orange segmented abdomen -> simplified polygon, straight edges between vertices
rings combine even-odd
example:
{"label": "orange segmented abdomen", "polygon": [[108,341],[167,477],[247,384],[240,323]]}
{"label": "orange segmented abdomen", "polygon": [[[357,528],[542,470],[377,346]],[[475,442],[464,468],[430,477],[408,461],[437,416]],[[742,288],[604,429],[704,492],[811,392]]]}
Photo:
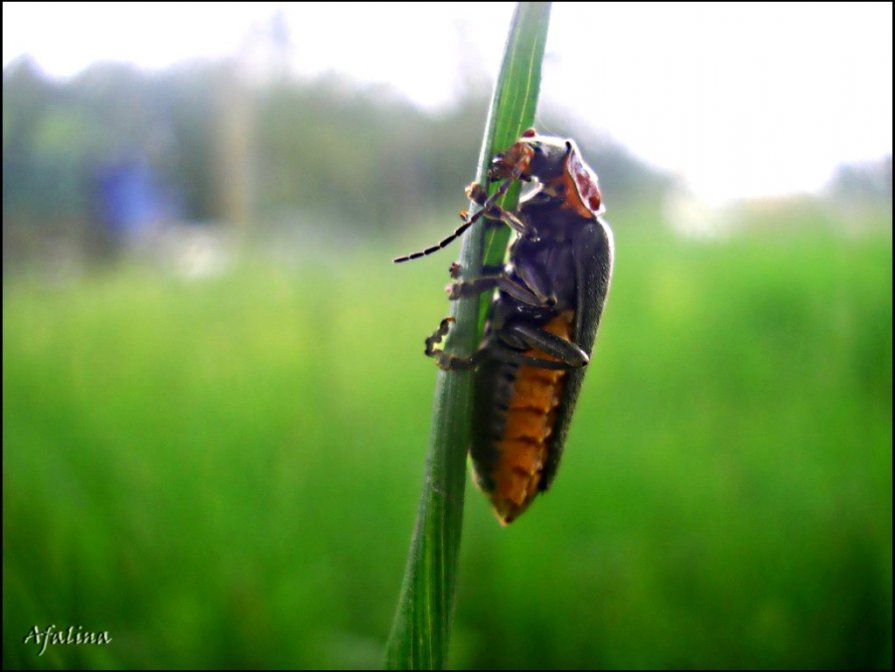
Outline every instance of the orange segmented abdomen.
{"label": "orange segmented abdomen", "polygon": [[[517,371],[513,389],[506,412],[504,429],[497,445],[497,459],[492,473],[494,486],[489,494],[498,517],[503,524],[511,522],[529,505],[538,492],[542,473],[548,457],[548,441],[553,431],[565,381],[566,371],[526,366],[520,366]],[[573,312],[566,311],[543,326],[544,330],[571,341]],[[534,348],[524,354],[529,356],[552,360],[557,359]]]}

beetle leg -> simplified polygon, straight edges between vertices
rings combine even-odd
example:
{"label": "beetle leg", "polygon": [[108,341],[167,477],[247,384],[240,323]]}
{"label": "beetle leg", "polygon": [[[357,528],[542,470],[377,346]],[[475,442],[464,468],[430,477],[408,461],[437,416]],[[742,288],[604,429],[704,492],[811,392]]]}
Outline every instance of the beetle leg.
{"label": "beetle leg", "polygon": [[521,283],[508,276],[502,276],[498,283],[500,289],[519,301],[531,306],[540,307],[551,305],[551,299],[540,295],[526,284]]}
{"label": "beetle leg", "polygon": [[536,267],[531,264],[525,263],[520,263],[515,265],[516,274],[521,278],[522,282],[531,296],[536,300],[527,302],[524,298],[516,297],[520,300],[535,306],[552,306],[556,304],[556,296],[553,294],[548,294],[548,288],[542,274]]}
{"label": "beetle leg", "polygon": [[460,298],[479,294],[497,287],[519,301],[528,305],[540,307],[552,305],[556,301],[551,297],[547,297],[531,289],[526,285],[502,273],[494,275],[485,275],[470,281],[463,281],[449,284],[445,287],[449,300],[456,300]]}
{"label": "beetle leg", "polygon": [[[531,230],[531,226],[527,224],[512,212],[504,209],[496,203],[498,197],[503,195],[510,184],[520,176],[514,170],[509,177],[503,183],[499,189],[491,198],[487,198],[487,191],[477,183],[473,183],[468,186],[466,192],[470,199],[482,206],[481,210],[473,216],[473,220],[479,217],[483,217],[487,220],[500,220],[521,234]],[[522,167],[516,166],[521,171]]]}
{"label": "beetle leg", "polygon": [[425,339],[426,347],[424,351],[424,354],[429,357],[435,357],[439,351],[434,348],[435,345],[441,342],[448,332],[450,327],[450,323],[455,321],[453,317],[446,317],[441,322],[435,332],[430,336]]}
{"label": "beetle leg", "polygon": [[442,350],[434,350],[431,356],[435,358],[437,366],[443,370],[447,371],[454,370],[466,370],[475,369],[481,362],[487,353],[487,349],[480,349],[468,357],[457,356],[446,353]]}
{"label": "beetle leg", "polygon": [[496,343],[485,350],[491,358],[501,361],[522,366],[530,366],[538,368],[558,370],[571,370],[581,367],[562,361],[550,360],[538,357],[527,355],[504,344]]}
{"label": "beetle leg", "polygon": [[[483,276],[499,274],[504,271],[504,267],[501,265],[483,265],[481,268],[481,272]],[[462,274],[462,269],[459,262],[453,262],[449,268],[449,276],[455,279],[459,279]]]}
{"label": "beetle leg", "polygon": [[498,220],[506,224],[519,234],[524,234],[533,228],[517,216],[511,212],[502,208],[496,204],[491,204],[487,209],[485,213],[486,219],[491,219]]}
{"label": "beetle leg", "polygon": [[487,275],[468,281],[462,281],[449,284],[445,287],[449,300],[456,300],[461,298],[480,294],[497,286],[500,281],[502,276],[498,275]]}
{"label": "beetle leg", "polygon": [[541,329],[522,324],[515,324],[508,327],[509,335],[523,344],[531,348],[536,349],[557,359],[571,369],[583,367],[589,363],[589,357],[579,346],[561,337]]}
{"label": "beetle leg", "polygon": [[556,358],[555,360],[528,355],[499,342],[492,342],[484,345],[471,355],[466,357],[449,354],[435,347],[448,333],[453,317],[444,318],[438,328],[426,341],[425,355],[434,358],[440,369],[447,370],[465,370],[474,369],[487,357],[519,365],[558,370],[570,370],[580,368],[586,365],[589,359],[586,353],[574,344],[546,331],[522,325],[514,325],[509,328],[510,335],[522,345],[533,349],[537,349]]}
{"label": "beetle leg", "polygon": [[486,354],[487,348],[481,348],[470,356],[465,357],[448,354],[441,349],[436,349],[435,345],[439,344],[447,334],[451,323],[455,321],[453,317],[445,317],[434,333],[425,340],[426,346],[424,354],[435,359],[438,367],[444,370],[466,370],[476,368]]}
{"label": "beetle leg", "polygon": [[491,358],[501,361],[516,364],[522,366],[531,366],[539,368],[559,370],[570,370],[580,367],[563,361],[549,360],[524,354],[503,344],[495,343],[482,347],[468,357],[457,356],[446,353],[442,350],[428,347],[426,354],[436,360],[437,366],[443,370],[467,370],[474,369],[487,358]]}

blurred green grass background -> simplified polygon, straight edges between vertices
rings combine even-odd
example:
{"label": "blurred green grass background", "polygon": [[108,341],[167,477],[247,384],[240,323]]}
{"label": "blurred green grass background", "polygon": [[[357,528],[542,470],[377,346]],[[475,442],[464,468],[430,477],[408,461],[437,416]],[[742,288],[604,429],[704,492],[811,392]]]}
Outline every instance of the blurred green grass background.
{"label": "blurred green grass background", "polygon": [[[422,354],[423,340],[448,309],[442,292],[450,254],[398,268],[388,262],[400,248],[371,247],[319,255],[292,266],[244,260],[219,276],[189,280],[127,265],[53,285],[23,276],[4,280],[3,324],[4,667],[378,667],[396,604],[421,480],[435,368]],[[849,237],[827,231],[787,234],[775,220],[751,234],[694,242],[648,229],[632,215],[613,212],[618,264],[596,352],[555,487],[512,527],[500,528],[482,496],[469,485],[451,661],[453,667],[533,668],[540,667],[889,667],[892,663],[892,224],[880,233]],[[31,628],[51,624],[110,631],[110,646],[50,646],[43,657],[21,641]]]}

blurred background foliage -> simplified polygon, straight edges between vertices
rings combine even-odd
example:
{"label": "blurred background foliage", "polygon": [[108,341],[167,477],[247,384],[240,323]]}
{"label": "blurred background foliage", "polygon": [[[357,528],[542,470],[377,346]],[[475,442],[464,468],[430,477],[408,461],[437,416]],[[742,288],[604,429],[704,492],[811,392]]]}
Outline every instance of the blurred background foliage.
{"label": "blurred background foliage", "polygon": [[[443,114],[428,114],[381,86],[362,90],[334,75],[301,85],[286,77],[251,86],[244,82],[235,63],[197,62],[150,74],[124,64],[97,64],[70,81],[47,80],[26,57],[4,71],[4,262],[15,265],[48,238],[83,259],[108,249],[96,246],[98,235],[110,244],[143,236],[163,222],[247,224],[267,235],[272,227],[293,230],[303,222],[338,222],[338,230],[312,233],[347,240],[394,235],[429,222],[433,235],[440,235],[433,218],[463,204],[462,190],[470,180],[468,164],[477,150],[476,141],[487,106],[489,91],[472,92]],[[656,202],[671,180],[636,160],[618,145],[586,133],[580,125],[576,136],[585,151],[605,158],[600,180],[618,201]],[[116,170],[132,177],[140,170],[151,210],[125,231],[102,217],[109,198],[103,190],[103,173]],[[557,116],[542,114],[548,125]]]}
{"label": "blurred background foliage", "polygon": [[[390,91],[329,77],[300,83],[276,71],[262,82],[245,79],[233,62],[193,62],[151,74],[126,65],[97,64],[71,80],[50,80],[24,58],[3,74],[3,379],[4,667],[363,667],[378,666],[398,594],[418,494],[435,368],[422,355],[422,340],[444,314],[449,251],[406,267],[393,267],[391,257],[429,244],[454,227],[475,162],[488,93],[474,86],[447,111],[427,114]],[[711,213],[694,205],[679,184],[560,110],[544,109],[541,128],[576,138],[599,175],[617,239],[617,271],[595,358],[555,489],[509,530],[496,525],[483,498],[470,487],[451,663],[456,667],[892,667],[892,335],[891,162],[844,166],[827,194],[741,203]],[[31,627],[53,625],[111,632],[110,646],[51,646],[43,657],[22,641]]]}

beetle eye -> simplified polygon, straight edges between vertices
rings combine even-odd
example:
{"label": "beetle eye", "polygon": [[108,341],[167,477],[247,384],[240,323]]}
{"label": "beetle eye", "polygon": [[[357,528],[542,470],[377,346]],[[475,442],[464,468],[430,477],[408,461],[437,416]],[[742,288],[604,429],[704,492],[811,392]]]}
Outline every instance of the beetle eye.
{"label": "beetle eye", "polygon": [[543,149],[540,143],[532,143],[531,146],[533,150],[536,154],[541,154],[543,153]]}
{"label": "beetle eye", "polygon": [[572,150],[572,143],[570,140],[566,140],[565,143],[566,148],[567,152],[571,152]]}

